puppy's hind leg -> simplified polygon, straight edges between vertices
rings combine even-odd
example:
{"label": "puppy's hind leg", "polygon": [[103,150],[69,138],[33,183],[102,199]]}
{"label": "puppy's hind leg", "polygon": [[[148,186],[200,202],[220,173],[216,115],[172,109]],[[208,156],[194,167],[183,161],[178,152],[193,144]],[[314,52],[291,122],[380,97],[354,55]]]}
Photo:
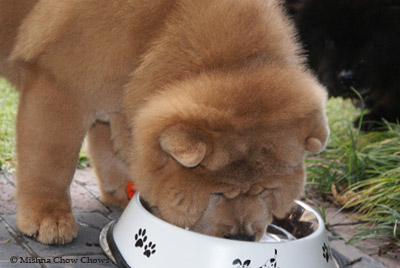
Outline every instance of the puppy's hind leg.
{"label": "puppy's hind leg", "polygon": [[89,124],[85,111],[87,107],[80,96],[75,96],[68,90],[58,85],[42,71],[32,68],[27,72],[21,94],[17,122],[17,189],[16,194],[18,211],[16,219],[18,229],[25,235],[36,237],[39,242],[46,244],[64,244],[72,241],[77,236],[77,227],[71,209],[69,188],[76,166],[82,141]]}
{"label": "puppy's hind leg", "polygon": [[97,122],[89,129],[87,139],[88,137],[88,148],[91,162],[93,165],[98,178],[103,202],[108,205],[113,206],[119,206],[123,208],[127,205],[128,201],[126,193],[126,186],[129,179],[129,168],[128,166],[117,153],[112,138],[111,129],[109,123]]}

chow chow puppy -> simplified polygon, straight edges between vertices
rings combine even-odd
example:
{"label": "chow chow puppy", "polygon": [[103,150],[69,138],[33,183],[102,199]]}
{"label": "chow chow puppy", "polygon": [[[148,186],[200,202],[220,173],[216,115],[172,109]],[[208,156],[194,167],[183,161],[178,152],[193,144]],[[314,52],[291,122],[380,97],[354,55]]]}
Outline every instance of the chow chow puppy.
{"label": "chow chow puppy", "polygon": [[267,0],[186,0],[164,1],[130,0],[64,0],[16,1],[0,0],[2,75],[6,76],[20,89],[20,99],[17,123],[17,226],[22,233],[47,244],[65,244],[77,236],[77,227],[71,211],[69,189],[83,139],[87,133],[91,157],[100,182],[103,198],[109,204],[126,205],[125,185],[130,180],[134,181],[137,189],[154,214],[170,223],[210,235],[245,240],[259,240],[274,216],[282,218],[302,192],[305,178],[304,161],[306,151],[319,152],[324,148],[328,134],[327,122],[324,110],[326,91],[305,67],[300,47],[296,41],[294,29],[278,2]]}
{"label": "chow chow puppy", "polygon": [[[399,32],[400,26],[400,2],[391,0],[386,1],[370,0],[286,0],[293,14],[296,24],[301,32],[301,36],[309,53],[309,63],[318,75],[322,83],[327,86],[330,95],[348,97],[358,99],[351,89],[352,86],[361,94],[369,111],[364,117],[362,130],[370,130],[378,127],[382,124],[374,122],[384,119],[395,123],[400,117],[400,107],[397,103],[400,99],[400,36]],[[359,118],[354,124],[358,126]]]}

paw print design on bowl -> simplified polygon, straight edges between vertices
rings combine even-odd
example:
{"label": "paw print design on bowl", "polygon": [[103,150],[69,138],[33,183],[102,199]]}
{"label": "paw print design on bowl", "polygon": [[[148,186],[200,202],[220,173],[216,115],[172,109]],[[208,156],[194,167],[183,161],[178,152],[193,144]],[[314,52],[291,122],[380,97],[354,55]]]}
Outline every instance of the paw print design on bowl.
{"label": "paw print design on bowl", "polygon": [[251,260],[242,261],[244,262],[242,263],[243,262],[239,259],[235,259],[232,263],[234,265],[238,265],[237,268],[250,268],[250,266],[249,266],[251,262]]}
{"label": "paw print design on bowl", "polygon": [[322,247],[323,253],[323,257],[325,258],[326,262],[330,262],[328,261],[332,258],[331,254],[331,251],[329,247],[324,243]]}
{"label": "paw print design on bowl", "polygon": [[[266,262],[260,266],[258,266],[256,267],[263,268],[279,268],[277,265],[277,256],[278,252],[276,248],[274,251],[274,256],[269,258],[268,258]],[[243,262],[238,258],[231,263],[234,265],[238,265],[238,264],[240,265],[235,267],[239,268],[251,268],[249,264],[253,262],[250,259]]]}
{"label": "paw print design on bowl", "polygon": [[156,253],[156,244],[150,241],[147,243],[148,238],[146,229],[142,228],[139,228],[138,232],[135,234],[134,238],[136,242],[135,243],[135,248],[142,248],[143,250],[143,255],[144,255],[149,258],[152,255]]}
{"label": "paw print design on bowl", "polygon": [[135,238],[136,244],[135,242],[135,247],[139,247],[142,248],[144,244],[147,240],[146,231],[146,229],[139,229],[138,233],[135,234]]}
{"label": "paw print design on bowl", "polygon": [[143,254],[148,257],[149,257],[157,251],[155,250],[156,244],[153,244],[151,241],[149,244],[145,246],[144,250],[145,250]]}
{"label": "paw print design on bowl", "polygon": [[278,252],[276,248],[274,251],[274,256],[266,261],[260,268],[278,268],[277,265],[277,256]]}

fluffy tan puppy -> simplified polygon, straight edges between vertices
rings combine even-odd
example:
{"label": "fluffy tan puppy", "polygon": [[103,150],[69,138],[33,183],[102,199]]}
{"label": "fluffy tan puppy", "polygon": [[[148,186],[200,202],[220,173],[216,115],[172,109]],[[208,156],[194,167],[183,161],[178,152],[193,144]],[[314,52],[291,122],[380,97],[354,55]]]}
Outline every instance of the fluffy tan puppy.
{"label": "fluffy tan puppy", "polygon": [[21,92],[17,124],[17,226],[23,234],[36,237],[39,242],[61,244],[69,242],[77,235],[77,227],[71,211],[69,189],[83,139],[88,134],[90,152],[105,202],[124,206],[127,202],[124,190],[126,182],[131,178],[155,214],[171,223],[210,235],[247,240],[259,240],[274,216],[282,218],[302,192],[305,178],[304,161],[306,151],[319,152],[324,148],[328,134],[324,106],[327,93],[304,66],[293,28],[275,0],[169,0],[56,0],[0,0],[0,73],[14,83]]}

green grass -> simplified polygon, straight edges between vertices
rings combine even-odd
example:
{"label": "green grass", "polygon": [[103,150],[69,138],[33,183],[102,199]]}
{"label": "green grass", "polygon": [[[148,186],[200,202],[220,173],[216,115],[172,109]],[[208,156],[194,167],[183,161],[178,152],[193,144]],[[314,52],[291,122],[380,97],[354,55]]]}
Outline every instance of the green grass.
{"label": "green grass", "polygon": [[18,94],[4,79],[0,79],[0,171],[12,172],[15,165],[14,161],[15,157],[14,155],[15,141],[15,125],[17,109],[18,101]]}
{"label": "green grass", "polygon": [[[0,78],[0,171],[11,173],[15,172],[15,125],[17,112],[18,102],[18,92],[5,80]],[[88,158],[85,153],[81,150],[78,164],[78,168],[83,168],[89,166]]]}
{"label": "green grass", "polygon": [[[351,102],[340,99],[330,99],[327,106],[327,111],[331,133],[327,148],[323,153],[316,157],[308,158],[308,183],[326,199],[337,203],[345,208],[354,210],[361,213],[360,219],[368,222],[359,228],[350,242],[355,242],[368,238],[378,238],[385,239],[400,246],[400,228],[397,227],[400,219],[400,125],[386,123],[384,131],[364,133],[353,127],[352,121],[363,112],[354,107]],[[339,196],[332,194],[332,185],[335,185],[339,192]]]}
{"label": "green grass", "polygon": [[397,242],[397,246],[400,246],[400,230],[397,225],[400,224],[400,168],[387,171],[375,178],[365,180],[355,184],[349,188],[349,201],[346,207],[353,207],[363,214],[357,218],[369,221],[361,227],[359,232],[349,241],[354,242],[367,238],[378,238],[389,239]]}

